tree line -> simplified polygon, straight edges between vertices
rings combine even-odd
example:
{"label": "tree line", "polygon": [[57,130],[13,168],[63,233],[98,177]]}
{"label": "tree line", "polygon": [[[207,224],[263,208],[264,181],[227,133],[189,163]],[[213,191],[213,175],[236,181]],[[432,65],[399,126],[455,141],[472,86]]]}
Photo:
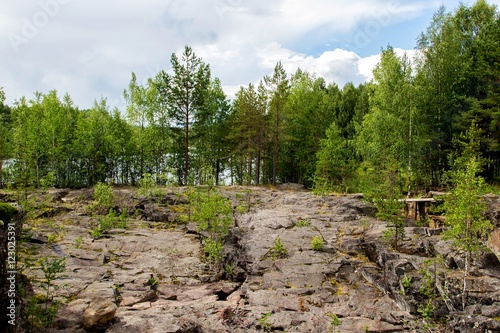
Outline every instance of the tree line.
{"label": "tree line", "polygon": [[[231,102],[224,93],[219,79],[212,77],[210,67],[187,46],[181,55],[171,55],[172,72],[161,71],[141,86],[133,72],[124,94],[127,105],[126,110],[111,109],[105,99],[96,100],[90,109],[80,110],[67,95],[61,96],[54,90],[46,94],[36,92],[31,100],[21,96],[12,106],[5,105],[5,96],[0,88],[0,184],[26,187],[50,185],[61,187],[88,187],[100,182],[136,185],[144,176],[153,177],[158,184],[203,184],[210,180],[218,184],[274,184],[288,182],[300,183],[319,191],[359,191],[383,182],[407,191],[444,185],[443,175],[453,167],[463,148],[459,137],[473,127],[477,137],[479,150],[484,160],[482,174],[490,182],[498,181],[500,174],[500,16],[496,6],[480,0],[471,6],[463,4],[450,13],[443,7],[435,13],[428,27],[417,39],[416,57],[399,56],[390,45],[381,51],[381,60],[373,71],[374,80],[355,86],[351,82],[342,87],[300,69],[290,75],[280,62],[260,82],[241,87]],[[2,161],[9,161],[9,166],[2,167]]]}

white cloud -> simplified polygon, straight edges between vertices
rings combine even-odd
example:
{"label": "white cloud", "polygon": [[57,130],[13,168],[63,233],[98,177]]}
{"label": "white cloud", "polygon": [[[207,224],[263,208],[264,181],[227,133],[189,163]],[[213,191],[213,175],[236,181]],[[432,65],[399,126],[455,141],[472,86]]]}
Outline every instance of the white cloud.
{"label": "white cloud", "polygon": [[[433,11],[439,7],[438,1],[416,1],[398,0],[389,2],[381,0],[338,1],[322,0],[208,0],[147,0],[139,2],[132,0],[84,1],[62,0],[41,0],[37,2],[13,1],[3,4],[0,16],[0,31],[3,36],[21,36],[24,43],[12,44],[12,38],[1,38],[0,85],[4,87],[9,102],[24,96],[31,97],[34,91],[46,92],[56,88],[61,94],[68,92],[79,107],[88,108],[96,98],[107,97],[112,106],[123,106],[122,92],[127,86],[133,70],[141,83],[162,69],[168,69],[171,52],[181,52],[185,45],[191,45],[196,53],[211,65],[213,75],[219,77],[228,94],[233,96],[238,86],[258,82],[264,75],[271,74],[276,62],[281,60],[290,75],[299,67],[342,86],[349,81],[358,83],[371,78],[371,71],[378,56],[356,54],[353,49],[335,44],[336,38],[351,38],[351,44],[356,46],[356,37],[368,33],[368,43],[372,40],[369,28],[390,29],[392,23],[417,16],[429,8]],[[301,46],[305,42],[321,46],[320,52],[306,52]],[[396,40],[390,43],[398,46]],[[326,49],[326,43],[333,45]]]}

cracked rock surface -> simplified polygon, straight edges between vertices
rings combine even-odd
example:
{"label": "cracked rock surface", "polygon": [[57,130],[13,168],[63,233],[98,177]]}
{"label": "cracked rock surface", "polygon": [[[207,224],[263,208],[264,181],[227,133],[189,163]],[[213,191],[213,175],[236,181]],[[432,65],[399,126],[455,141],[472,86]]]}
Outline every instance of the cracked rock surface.
{"label": "cracked rock surface", "polygon": [[[130,215],[127,229],[112,229],[96,240],[89,235],[97,219],[86,208],[91,199],[90,190],[53,190],[51,225],[43,224],[30,229],[25,251],[36,257],[63,256],[67,257],[65,273],[57,281],[57,298],[63,302],[54,324],[47,332],[85,332],[83,314],[96,301],[118,304],[114,316],[101,331],[110,332],[176,332],[333,332],[331,315],[336,315],[340,320],[337,332],[429,332],[418,310],[421,302],[420,287],[423,283],[420,271],[429,258],[442,253],[447,280],[446,292],[458,294],[461,281],[460,258],[439,235],[417,227],[407,227],[404,245],[397,252],[383,243],[381,235],[387,224],[374,218],[370,207],[356,195],[320,197],[296,188],[226,187],[220,190],[232,200],[235,223],[224,245],[224,262],[217,268],[206,259],[202,249],[202,238],[192,223],[181,223],[177,220],[188,203],[182,196],[183,189],[169,189],[162,198],[148,199],[137,195],[135,189],[125,188],[115,189],[118,212],[126,208]],[[438,302],[436,313],[450,321],[442,330],[469,332],[493,332],[500,327],[500,268],[496,256],[482,257],[471,278],[466,311],[457,311],[462,298],[447,294],[447,301]],[[40,271],[31,270],[30,278],[41,278]],[[410,286],[403,286],[403,277],[411,277]],[[322,244],[313,250],[313,239]],[[154,288],[150,282],[152,276],[158,281]]]}

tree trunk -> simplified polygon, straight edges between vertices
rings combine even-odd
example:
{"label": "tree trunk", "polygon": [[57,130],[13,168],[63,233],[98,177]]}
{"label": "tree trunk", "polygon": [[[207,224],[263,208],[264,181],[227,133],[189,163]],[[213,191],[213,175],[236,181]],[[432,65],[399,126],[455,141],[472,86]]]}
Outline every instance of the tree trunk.
{"label": "tree trunk", "polygon": [[277,171],[278,153],[278,140],[279,136],[278,129],[279,123],[278,116],[279,118],[278,111],[277,109],[276,111],[275,126],[274,140],[273,147],[273,160],[272,181],[272,185],[275,186],[276,184]]}
{"label": "tree trunk", "polygon": [[[260,181],[260,173],[261,155],[261,150],[259,145],[259,147],[257,151],[256,169],[256,185],[259,185]],[[258,144],[260,145],[260,143]]]}
{"label": "tree trunk", "polygon": [[190,106],[186,105],[186,112],[185,116],[186,116],[185,122],[186,120],[185,129],[185,144],[184,161],[185,165],[184,176],[184,183],[188,185],[189,169],[189,107]]}
{"label": "tree trunk", "polygon": [[465,311],[467,294],[467,280],[469,267],[469,261],[470,255],[469,251],[466,251],[465,259],[464,272],[463,280],[462,297],[462,310]]}

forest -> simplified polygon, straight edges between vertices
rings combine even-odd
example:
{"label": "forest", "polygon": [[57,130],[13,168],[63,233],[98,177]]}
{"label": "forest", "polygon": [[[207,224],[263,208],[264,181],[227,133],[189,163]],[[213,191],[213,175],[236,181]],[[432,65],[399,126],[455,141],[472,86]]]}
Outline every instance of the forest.
{"label": "forest", "polygon": [[500,14],[495,6],[480,0],[470,6],[463,4],[450,13],[444,7],[436,12],[427,28],[416,40],[416,57],[399,56],[390,45],[381,50],[381,59],[373,72],[374,80],[355,86],[351,82],[342,87],[300,69],[293,73],[287,73],[280,62],[260,82],[240,88],[233,100],[228,99],[218,78],[212,77],[210,66],[197,56],[191,47],[186,46],[182,54],[171,54],[172,70],[161,71],[141,86],[133,72],[124,93],[126,110],[111,109],[105,98],[96,100],[92,108],[83,110],[74,104],[68,94],[61,96],[55,89],[47,93],[35,92],[32,98],[20,97],[11,105],[5,104],[5,95],[0,87],[0,186],[22,188],[50,186],[75,188],[90,187],[98,183],[136,185],[146,178],[160,184],[257,184],[299,183],[317,191],[355,192],[387,182],[404,192],[446,186],[447,172],[456,168],[468,148],[481,158],[481,174],[490,184],[500,180]]}

